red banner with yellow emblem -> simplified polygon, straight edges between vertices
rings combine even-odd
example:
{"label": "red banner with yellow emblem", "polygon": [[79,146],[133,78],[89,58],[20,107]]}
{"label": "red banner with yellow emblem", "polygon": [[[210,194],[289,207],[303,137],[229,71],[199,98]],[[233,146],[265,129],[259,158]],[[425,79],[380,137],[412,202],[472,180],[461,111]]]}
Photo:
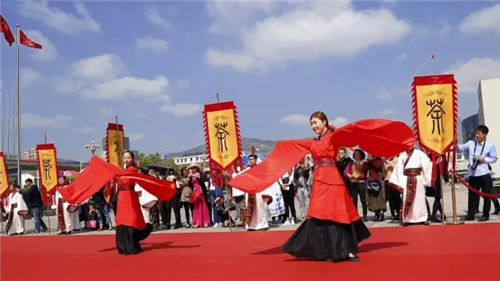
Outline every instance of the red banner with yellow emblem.
{"label": "red banner with yellow emblem", "polygon": [[[123,154],[125,150],[125,141],[124,128],[123,124],[119,124],[117,123],[108,123],[106,132],[105,155],[105,160],[110,163],[122,169],[123,167]],[[104,192],[104,197],[107,202],[109,202],[113,193],[114,181],[109,182],[103,190]]]}
{"label": "red banner with yellow emblem", "polygon": [[57,159],[57,154],[56,149],[54,144],[37,144],[36,148],[37,154],[37,158],[39,175],[39,179],[38,181],[41,188],[42,194],[42,198],[45,204],[47,204],[47,194],[53,193],[58,185],[58,179],[59,173]]}
{"label": "red banner with yellow emblem", "polygon": [[[455,79],[453,74],[445,74],[443,75],[415,76],[412,85],[412,98],[414,127],[417,139],[421,148],[431,155],[434,164],[437,157],[442,156],[448,158],[450,152],[454,142],[457,131],[458,103],[457,88]],[[436,169],[433,169],[433,175],[436,176]]]}
{"label": "red banner with yellow emblem", "polygon": [[123,168],[123,157],[125,141],[124,138],[124,128],[122,124],[114,123],[108,123],[106,134],[106,145],[105,149],[106,153],[106,161],[120,168]]}
{"label": "red banner with yellow emblem", "polygon": [[227,102],[223,102],[204,105],[204,110],[203,115],[206,147],[209,158],[210,170],[213,183],[218,186],[222,186],[224,181],[224,171],[231,171],[227,174],[232,174],[232,170],[236,170],[236,166],[241,165],[241,139],[236,106],[232,100]]}

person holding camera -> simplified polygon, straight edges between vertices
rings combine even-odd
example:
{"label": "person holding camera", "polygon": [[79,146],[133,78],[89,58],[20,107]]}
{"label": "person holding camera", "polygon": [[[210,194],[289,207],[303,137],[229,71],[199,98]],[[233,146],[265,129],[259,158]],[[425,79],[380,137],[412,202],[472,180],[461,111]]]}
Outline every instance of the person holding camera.
{"label": "person holding camera", "polygon": [[[471,140],[464,144],[458,145],[458,151],[463,152],[468,151],[469,155],[469,184],[471,188],[488,194],[492,194],[492,183],[488,165],[496,162],[498,158],[495,147],[491,142],[488,142],[486,138],[489,131],[488,127],[484,125],[479,125],[475,131],[475,140]],[[462,219],[468,221],[475,219],[475,210],[478,209],[480,197],[476,192],[469,190],[468,199],[468,208],[467,215]],[[489,215],[491,207],[491,198],[489,197],[483,196],[484,201],[483,214],[478,221],[481,222],[489,220]]]}

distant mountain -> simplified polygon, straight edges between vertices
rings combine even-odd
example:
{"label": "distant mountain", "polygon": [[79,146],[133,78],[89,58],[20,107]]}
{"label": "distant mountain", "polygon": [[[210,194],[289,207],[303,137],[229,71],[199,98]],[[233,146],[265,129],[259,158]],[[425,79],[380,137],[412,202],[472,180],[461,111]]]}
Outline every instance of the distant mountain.
{"label": "distant mountain", "polygon": [[[242,148],[244,152],[249,153],[253,145],[259,154],[268,155],[272,151],[275,146],[277,141],[271,140],[263,140],[255,138],[242,138]],[[174,157],[188,156],[191,155],[200,154],[206,151],[206,146],[203,144],[198,146],[191,149],[173,153],[167,154],[167,158]]]}

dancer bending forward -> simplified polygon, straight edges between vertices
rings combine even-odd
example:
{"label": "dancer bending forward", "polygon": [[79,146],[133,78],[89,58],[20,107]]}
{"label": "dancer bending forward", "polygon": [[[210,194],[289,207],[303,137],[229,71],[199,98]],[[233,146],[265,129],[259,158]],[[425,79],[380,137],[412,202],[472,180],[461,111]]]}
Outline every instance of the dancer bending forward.
{"label": "dancer bending forward", "polygon": [[133,153],[129,151],[125,151],[123,155],[123,161],[125,164],[126,169],[120,169],[108,163],[97,157],[92,157],[89,165],[75,181],[62,190],[59,190],[61,194],[69,203],[82,202],[84,198],[88,198],[102,187],[107,184],[114,178],[118,178],[118,196],[116,220],[116,246],[119,253],[126,255],[139,253],[142,249],[139,242],[148,237],[154,227],[150,224],[146,224],[142,212],[138,194],[135,190],[135,185],[137,184],[147,191],[161,200],[168,202],[175,193],[175,183],[168,181],[163,181],[150,176],[139,174],[136,164]]}
{"label": "dancer bending forward", "polygon": [[358,121],[337,129],[329,124],[327,117],[323,112],[319,111],[311,114],[310,121],[312,130],[318,135],[316,139],[279,141],[273,151],[262,163],[230,181],[229,185],[249,193],[260,192],[278,179],[302,158],[311,153],[314,160],[313,184],[311,188],[310,204],[306,219],[282,247],[284,251],[296,257],[306,257],[321,260],[350,260],[354,262],[359,260],[355,253],[359,252],[358,243],[370,237],[370,233],[362,221],[352,201],[348,190],[335,164],[337,151],[341,146],[352,147],[358,145],[367,152],[383,157],[394,155],[414,145],[415,139],[412,131],[408,126],[401,122],[382,119],[370,119]]}

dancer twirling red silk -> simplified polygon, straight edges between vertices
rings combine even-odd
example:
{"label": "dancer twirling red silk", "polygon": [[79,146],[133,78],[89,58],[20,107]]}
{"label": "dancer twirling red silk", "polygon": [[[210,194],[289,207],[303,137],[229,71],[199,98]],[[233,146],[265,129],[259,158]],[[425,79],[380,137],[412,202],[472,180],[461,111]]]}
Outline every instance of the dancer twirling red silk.
{"label": "dancer twirling red silk", "polygon": [[340,147],[352,147],[358,145],[365,151],[381,157],[387,157],[392,156],[414,145],[415,137],[411,129],[405,123],[382,119],[370,119],[358,121],[337,129],[329,124],[327,116],[323,112],[317,111],[310,116],[311,129],[319,136],[315,139],[279,141],[270,155],[260,164],[230,181],[229,185],[249,193],[261,192],[277,180],[297,162],[308,154],[312,153],[314,164],[313,184],[311,190],[310,205],[306,219],[281,249],[286,252],[296,257],[307,257],[319,260],[337,260],[348,259],[355,262],[360,259],[355,255],[359,250],[357,244],[371,235],[361,219],[351,199],[347,188],[335,165],[336,153]]}
{"label": "dancer twirling red silk", "polygon": [[141,207],[137,193],[134,189],[136,183],[147,191],[163,201],[169,201],[176,191],[175,183],[161,180],[145,175],[139,173],[135,163],[134,154],[129,151],[125,151],[123,155],[123,161],[127,169],[122,170],[108,163],[97,157],[92,157],[88,167],[82,173],[77,179],[65,188],[59,191],[66,200],[71,203],[81,202],[95,193],[114,178],[118,178],[118,196],[116,220],[116,244],[118,252],[126,255],[139,253],[142,249],[139,242],[148,237],[154,227],[150,224],[146,224],[141,211]]}

